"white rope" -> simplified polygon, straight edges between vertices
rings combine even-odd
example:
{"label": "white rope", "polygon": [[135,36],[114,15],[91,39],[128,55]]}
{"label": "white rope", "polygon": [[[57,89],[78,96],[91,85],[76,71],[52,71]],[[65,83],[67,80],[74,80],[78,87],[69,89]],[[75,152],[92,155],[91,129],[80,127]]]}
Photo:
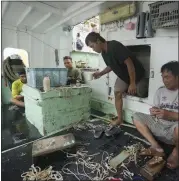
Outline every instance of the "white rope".
{"label": "white rope", "polygon": [[[76,160],[77,161],[68,163],[62,168],[62,172],[69,175],[73,175],[79,180],[81,179],[77,176],[84,176],[90,180],[93,181],[99,180],[103,180],[107,178],[109,176],[110,172],[115,173],[117,173],[117,170],[112,168],[109,166],[109,162],[112,157],[107,152],[103,152],[102,156],[101,163],[99,163],[92,161],[96,155],[98,155],[101,153],[97,153],[90,155],[86,154],[89,152],[82,150],[81,151],[77,151],[77,153],[75,154],[71,154],[67,153],[67,157],[70,158],[76,158]],[[77,168],[77,173],[75,173],[68,168],[66,167],[72,164],[75,164]],[[83,173],[80,173],[79,170],[79,165],[83,167],[82,168]],[[85,168],[89,170],[89,172],[86,172]],[[93,177],[91,176],[92,174],[93,176]],[[105,156],[106,154],[106,158]]]}
{"label": "white rope", "polygon": [[137,155],[138,151],[142,148],[142,145],[139,143],[136,144],[128,146],[123,147],[126,149],[126,150],[130,155],[126,162],[123,162],[127,165],[131,162],[135,162],[135,165],[137,165]]}
{"label": "white rope", "polygon": [[23,181],[32,180],[36,181],[39,180],[45,181],[46,180],[54,179],[59,181],[63,181],[63,178],[60,172],[58,171],[56,171],[52,170],[52,166],[51,166],[48,168],[44,170],[40,170],[42,169],[39,167],[35,167],[33,164],[30,169],[29,167],[29,171],[22,174],[21,176],[23,179]]}
{"label": "white rope", "polygon": [[139,143],[135,144],[129,146],[126,146],[124,147],[126,150],[130,155],[128,159],[126,160],[128,161],[123,162],[120,167],[124,168],[123,169],[122,174],[125,179],[129,179],[128,178],[132,180],[132,178],[134,175],[135,174],[129,171],[129,170],[125,165],[125,164],[127,165],[131,162],[135,162],[136,166],[137,164],[137,155],[138,151],[142,148],[142,145]]}
{"label": "white rope", "polygon": [[124,163],[123,164],[122,162],[121,167],[123,167],[123,169],[124,169],[122,173],[123,177],[127,179],[128,178],[130,178],[132,180],[133,175],[134,177],[134,173],[130,172],[128,168],[126,167]]}
{"label": "white rope", "polygon": [[[117,170],[111,167],[110,168],[109,162],[112,158],[113,154],[109,155],[105,150],[102,154],[100,163],[93,161],[95,160],[95,156],[100,154],[99,152],[90,155],[84,148],[79,150],[74,154],[62,151],[66,154],[67,158],[76,158],[76,161],[70,162],[64,165],[62,169],[62,172],[67,175],[72,175],[77,178],[76,179],[80,181],[79,175],[87,178],[92,181],[100,180],[104,180],[110,177],[110,173],[117,173]],[[28,172],[23,173],[21,176],[23,179],[23,181],[28,180],[47,180],[51,179],[58,180],[63,180],[63,178],[60,172],[52,170],[52,166],[42,171],[40,167],[34,167],[36,166],[32,165]],[[129,146],[125,147],[126,151],[130,153],[131,156],[128,158],[127,164],[131,162],[131,161],[135,161],[137,164],[136,157],[137,153],[141,147],[141,144],[136,144]],[[122,173],[124,178],[129,178],[132,180],[133,175],[125,165],[126,163],[122,163],[120,167],[123,167],[123,171]],[[76,172],[72,171],[69,167],[74,164],[76,167]],[[82,173],[79,172],[79,166],[83,167],[82,168]]]}

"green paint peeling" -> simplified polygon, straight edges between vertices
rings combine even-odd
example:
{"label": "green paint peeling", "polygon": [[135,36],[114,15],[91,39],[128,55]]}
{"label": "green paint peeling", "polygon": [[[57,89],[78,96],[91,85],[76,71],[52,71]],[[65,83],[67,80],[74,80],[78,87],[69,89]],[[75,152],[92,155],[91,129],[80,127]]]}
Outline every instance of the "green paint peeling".
{"label": "green paint peeling", "polygon": [[90,116],[90,102],[92,89],[87,86],[75,87],[65,87],[57,88],[53,89],[47,93],[41,92],[37,89],[32,88],[26,85],[23,88],[23,93],[25,100],[26,114],[27,120],[36,127],[39,131],[42,136],[50,135],[52,133],[57,132],[64,127],[82,120],[87,120]]}

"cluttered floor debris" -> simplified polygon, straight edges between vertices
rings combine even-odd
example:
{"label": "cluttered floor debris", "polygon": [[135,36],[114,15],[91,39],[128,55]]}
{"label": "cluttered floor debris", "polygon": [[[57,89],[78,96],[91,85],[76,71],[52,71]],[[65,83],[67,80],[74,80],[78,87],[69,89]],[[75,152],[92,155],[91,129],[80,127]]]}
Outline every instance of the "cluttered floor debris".
{"label": "cluttered floor debris", "polygon": [[[100,138],[95,138],[94,129],[100,125],[104,126],[104,122],[98,121],[84,124],[79,124],[68,130],[57,134],[52,137],[72,133],[75,139],[75,145],[64,150],[57,150],[44,155],[32,156],[33,144],[29,144],[4,153],[2,155],[2,178],[7,181],[16,180],[88,180],[124,180],[122,181],[134,180],[138,181],[147,179],[140,174],[141,167],[151,158],[138,156],[138,152],[141,148],[148,147],[144,142],[140,142],[129,135],[124,133],[130,132],[132,135],[139,136],[135,129],[123,126],[118,134],[116,134],[109,136],[102,134]],[[155,180],[160,181],[175,181],[179,179],[179,175],[177,175],[177,170],[171,170],[164,168],[161,173],[157,176]]]}

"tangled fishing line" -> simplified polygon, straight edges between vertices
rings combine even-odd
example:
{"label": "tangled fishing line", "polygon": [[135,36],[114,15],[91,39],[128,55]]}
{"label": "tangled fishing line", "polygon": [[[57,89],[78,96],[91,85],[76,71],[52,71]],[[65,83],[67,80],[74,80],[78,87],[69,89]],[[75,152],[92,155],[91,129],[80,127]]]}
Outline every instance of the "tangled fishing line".
{"label": "tangled fishing line", "polygon": [[[100,154],[101,153],[92,154],[94,155],[90,155],[86,154],[89,152],[81,150],[83,151],[77,151],[77,153],[75,154],[71,154],[67,153],[67,157],[70,158],[76,158],[76,161],[68,163],[67,164],[63,166],[62,171],[65,174],[69,175],[73,175],[80,181],[80,176],[87,178],[92,181],[98,180],[102,180],[107,179],[110,173],[110,172],[115,173],[117,173],[117,170],[110,167],[109,165],[109,161],[111,158],[111,154],[110,156],[107,152],[103,152],[101,162],[101,164],[91,160],[94,160],[95,156]],[[71,171],[69,168],[70,165],[76,165],[76,172]],[[79,171],[79,167],[81,167],[82,168],[82,172]]]}

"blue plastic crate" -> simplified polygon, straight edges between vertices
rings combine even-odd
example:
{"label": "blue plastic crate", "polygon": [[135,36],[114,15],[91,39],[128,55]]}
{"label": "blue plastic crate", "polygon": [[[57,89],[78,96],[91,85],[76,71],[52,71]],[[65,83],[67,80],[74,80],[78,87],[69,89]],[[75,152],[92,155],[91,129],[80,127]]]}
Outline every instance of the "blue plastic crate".
{"label": "blue plastic crate", "polygon": [[45,76],[49,76],[51,85],[51,87],[56,87],[62,85],[66,85],[67,81],[67,69],[65,68],[26,68],[27,81],[27,85],[34,88],[42,88],[43,86],[43,80]]}

